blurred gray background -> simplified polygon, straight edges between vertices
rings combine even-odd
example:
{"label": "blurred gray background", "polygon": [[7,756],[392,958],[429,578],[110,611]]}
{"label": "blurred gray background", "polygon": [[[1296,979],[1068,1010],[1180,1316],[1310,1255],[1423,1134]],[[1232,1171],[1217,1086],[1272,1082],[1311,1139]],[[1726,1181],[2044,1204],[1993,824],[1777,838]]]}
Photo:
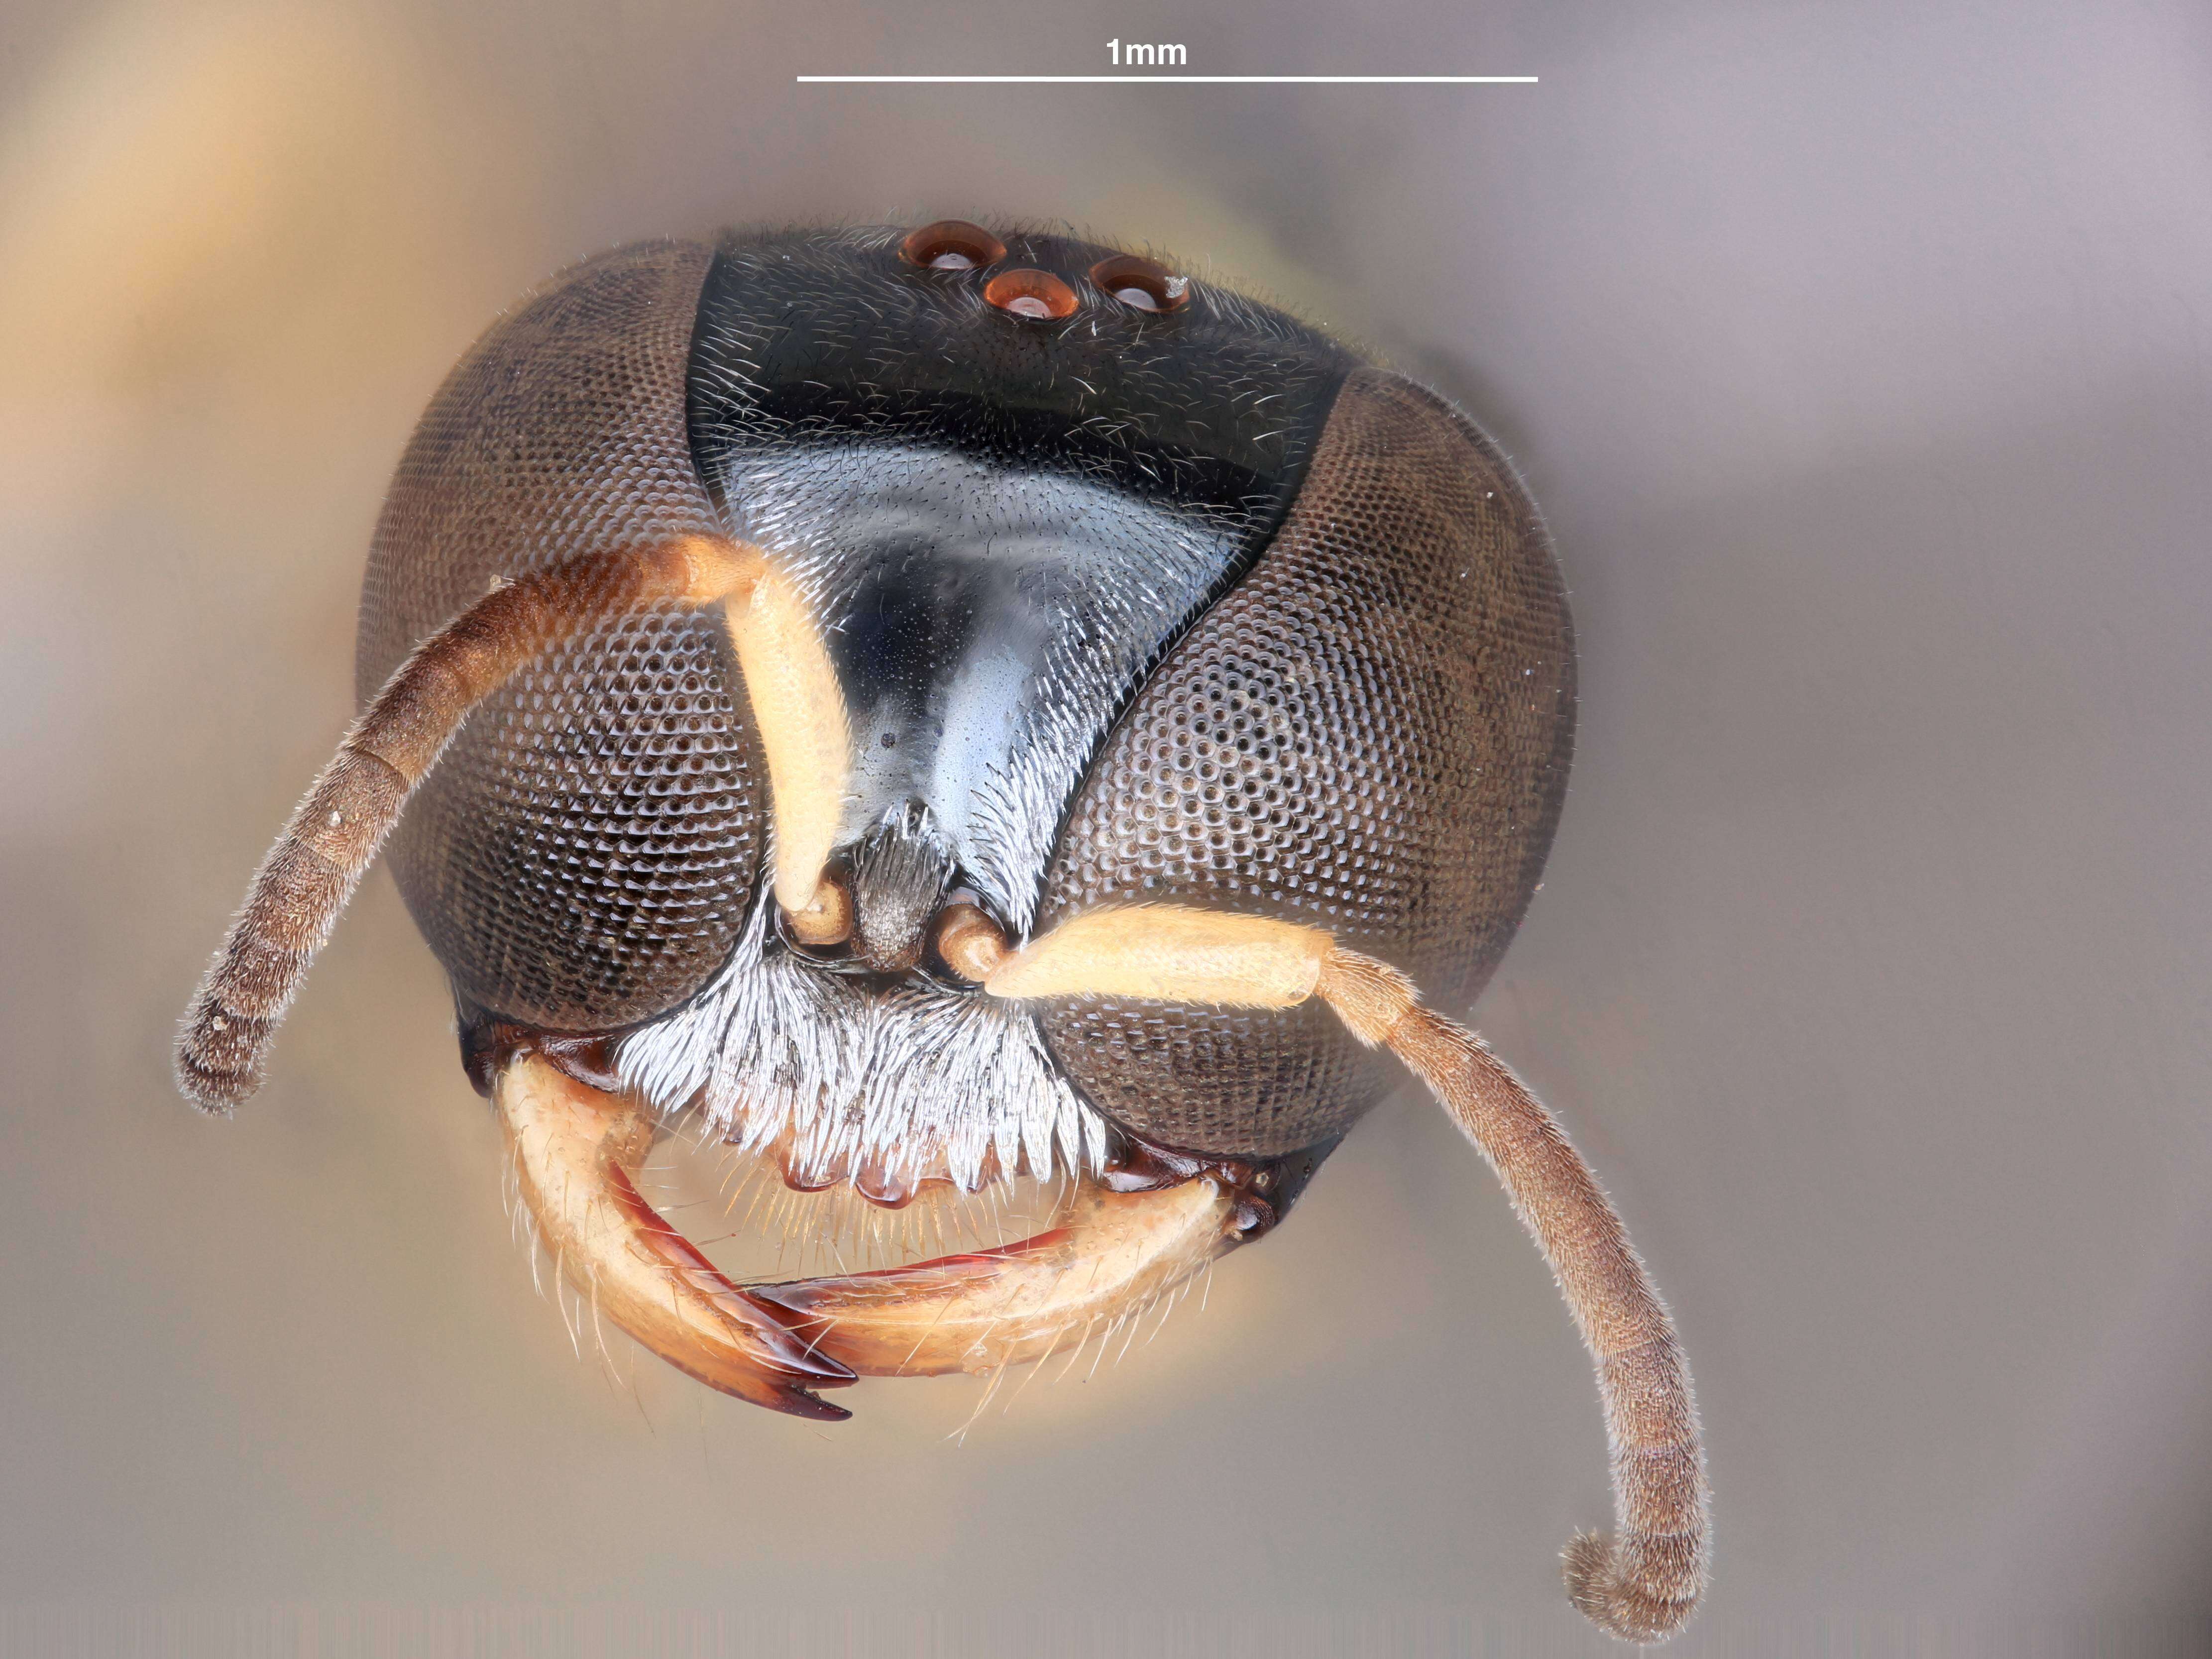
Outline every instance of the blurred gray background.
{"label": "blurred gray background", "polygon": [[[2212,1072],[2206,528],[2212,521],[2212,13],[2175,5],[1107,5],[110,3],[12,0],[0,29],[0,829],[7,1091],[0,1287],[0,1639],[13,1648],[933,1651],[1601,1653],[1559,1592],[1554,1551],[1610,1509],[1589,1369],[1546,1273],[1474,1154],[1425,1100],[1399,1098],[1353,1135],[1282,1231],[1119,1363],[1033,1386],[956,1440],[980,1393],[969,1381],[863,1384],[833,1431],[724,1401],[629,1352],[580,1358],[508,1230],[495,1128],[458,1069],[441,977],[380,873],[349,914],[283,1036],[271,1085],[229,1125],[196,1118],[167,1080],[172,1023],[258,857],[348,719],[356,585],[384,482],[422,403],[490,315],[542,275],[603,245],[738,221],[1040,215],[1170,250],[1285,301],[1449,386],[1508,445],[1550,515],[1584,648],[1577,769],[1547,884],[1477,1020],[1565,1121],[1610,1186],[1679,1317],[1700,1383],[1717,1505],[1717,1578],[1686,1654],[2212,1652]],[[1108,39],[1186,42],[1194,71],[1535,73],[1534,88],[797,88],[799,71],[1103,71]]]}

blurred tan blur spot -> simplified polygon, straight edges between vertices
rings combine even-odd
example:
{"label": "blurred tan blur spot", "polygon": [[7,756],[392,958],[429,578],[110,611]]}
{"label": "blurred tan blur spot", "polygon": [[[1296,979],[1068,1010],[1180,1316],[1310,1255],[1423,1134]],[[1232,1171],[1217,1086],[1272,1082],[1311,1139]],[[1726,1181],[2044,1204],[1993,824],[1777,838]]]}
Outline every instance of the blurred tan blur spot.
{"label": "blurred tan blur spot", "polygon": [[[434,122],[441,106],[421,71],[370,25],[336,7],[304,11],[250,4],[188,11],[153,3],[90,14],[30,94],[0,120],[0,479],[17,511],[55,508],[76,497],[115,446],[133,442],[145,400],[166,384],[216,373],[294,381],[303,400],[345,397],[332,369],[387,358],[437,277],[416,252],[465,206],[471,145],[447,148]],[[266,406],[258,389],[204,387],[215,405]]]}

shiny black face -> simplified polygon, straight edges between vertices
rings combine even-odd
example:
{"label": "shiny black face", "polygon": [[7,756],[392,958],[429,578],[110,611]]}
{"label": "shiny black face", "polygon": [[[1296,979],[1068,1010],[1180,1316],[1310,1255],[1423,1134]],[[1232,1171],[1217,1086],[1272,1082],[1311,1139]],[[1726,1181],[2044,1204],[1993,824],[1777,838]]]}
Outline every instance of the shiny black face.
{"label": "shiny black face", "polygon": [[[1337,390],[1358,359],[1282,312],[1195,280],[1182,279],[1173,310],[1150,309],[1100,288],[1088,273],[1116,257],[1113,249],[1063,236],[1009,230],[995,263],[945,270],[915,264],[895,228],[738,233],[719,247],[702,295],[688,396],[693,447],[712,489],[732,456],[792,444],[811,448],[853,441],[938,449],[1016,473],[1088,478],[1148,506],[1258,517],[1270,525],[1295,487]],[[987,296],[1010,274],[1052,276],[1067,295],[1068,314],[1032,316]]]}
{"label": "shiny black face", "polygon": [[854,724],[854,786],[846,818],[860,916],[855,957],[877,969],[912,968],[937,895],[957,883],[1017,930],[1033,920],[1050,844],[1085,766],[1140,675],[1205,604],[1242,574],[1279,525],[1306,471],[1330,407],[1355,360],[1293,319],[1200,283],[1115,287],[1114,249],[1018,230],[948,257],[889,229],[744,233],[721,246],[705,283],[690,372],[688,427],[702,477],[735,533],[775,549],[804,584],[824,627]]}

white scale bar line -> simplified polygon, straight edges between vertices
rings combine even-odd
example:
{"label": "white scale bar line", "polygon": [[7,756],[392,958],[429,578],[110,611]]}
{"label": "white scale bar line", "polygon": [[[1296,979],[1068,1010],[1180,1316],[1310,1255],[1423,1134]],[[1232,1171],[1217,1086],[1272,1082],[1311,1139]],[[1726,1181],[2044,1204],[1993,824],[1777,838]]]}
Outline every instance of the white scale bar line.
{"label": "white scale bar line", "polygon": [[1539,77],[1533,76],[1480,76],[1147,75],[1144,74],[1091,75],[799,75],[794,77],[799,83],[1004,84],[1101,84],[1121,82],[1177,82],[1220,84],[1538,84]]}

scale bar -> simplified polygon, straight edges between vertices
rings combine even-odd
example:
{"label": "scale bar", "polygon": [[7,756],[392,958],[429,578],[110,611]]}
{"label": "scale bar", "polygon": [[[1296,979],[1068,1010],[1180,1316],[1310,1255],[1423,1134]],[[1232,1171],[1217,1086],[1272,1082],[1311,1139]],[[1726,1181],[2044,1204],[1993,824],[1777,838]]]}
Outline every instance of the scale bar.
{"label": "scale bar", "polygon": [[1066,75],[799,75],[794,77],[798,83],[998,84],[1101,84],[1123,82],[1176,82],[1219,84],[1539,84],[1536,76],[1303,75],[1169,75],[1150,74]]}

